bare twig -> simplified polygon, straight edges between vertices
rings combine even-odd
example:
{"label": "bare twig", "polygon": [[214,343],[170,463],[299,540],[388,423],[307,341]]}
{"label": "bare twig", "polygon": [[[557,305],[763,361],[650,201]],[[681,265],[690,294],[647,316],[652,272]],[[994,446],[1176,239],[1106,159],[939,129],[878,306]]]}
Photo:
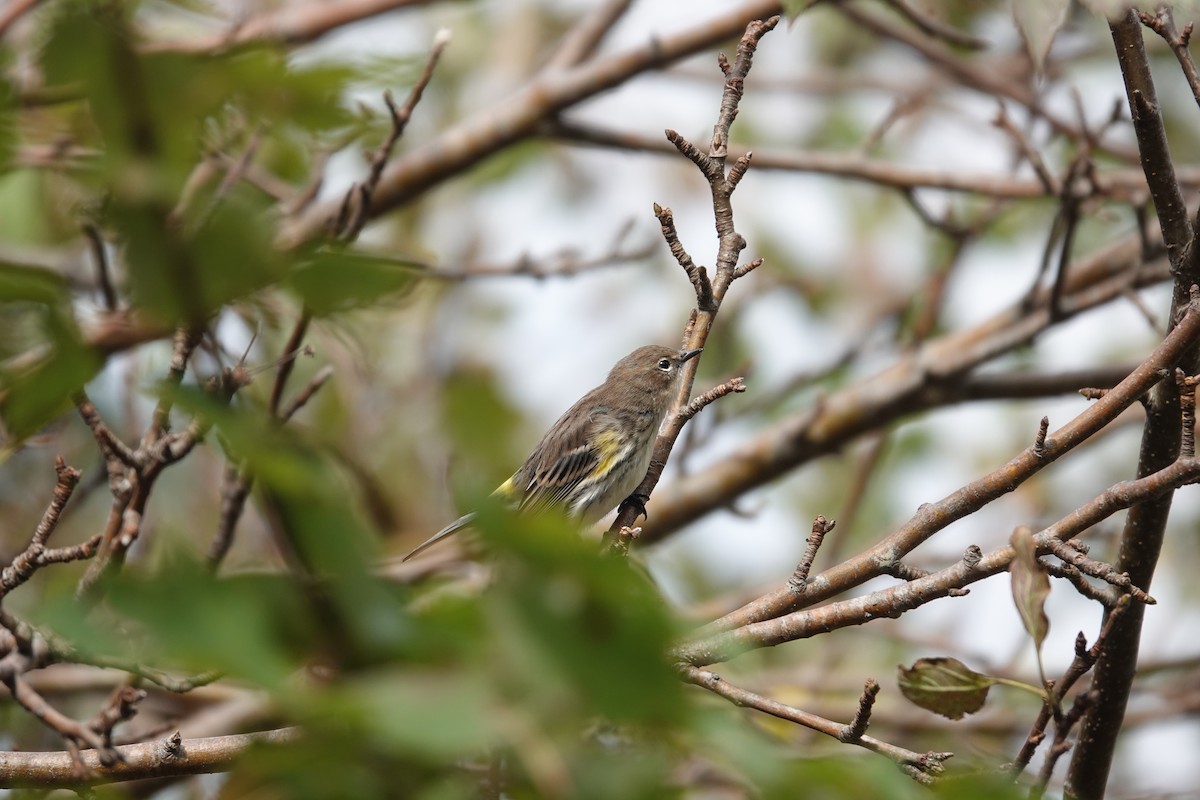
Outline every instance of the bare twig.
{"label": "bare twig", "polygon": [[903,0],[886,0],[887,4],[896,10],[920,30],[928,35],[945,41],[950,44],[975,50],[985,49],[988,45],[987,40],[981,39],[959,30],[934,17],[927,15],[920,10],[913,7]]}
{"label": "bare twig", "polygon": [[797,566],[787,582],[788,590],[798,593],[806,589],[809,574],[817,553],[823,542],[826,535],[833,530],[837,523],[836,520],[828,520],[819,514],[813,521],[810,534],[806,540],[806,548]]}
{"label": "bare twig", "polygon": [[282,44],[299,44],[311,41],[337,28],[393,10],[424,4],[430,0],[342,0],[335,4],[313,0],[303,4],[292,4],[267,10],[235,20],[226,30],[211,35],[173,41],[150,42],[143,46],[143,52],[209,53],[255,42],[274,42]]}
{"label": "bare twig", "polygon": [[0,11],[0,37],[22,16],[38,5],[41,0],[11,0],[3,11]]}
{"label": "bare twig", "polygon": [[1170,6],[1163,4],[1158,6],[1154,14],[1144,11],[1137,11],[1140,22],[1157,33],[1168,45],[1174,54],[1187,81],[1197,105],[1200,105],[1200,76],[1190,54],[1188,46],[1193,30],[1193,23],[1187,23],[1182,32],[1177,29]]}
{"label": "bare twig", "polygon": [[871,712],[876,697],[880,690],[879,684],[873,679],[867,679],[859,701],[859,707],[852,722],[845,727],[840,737],[841,741],[848,743],[855,743],[863,738],[869,724]]}
{"label": "bare twig", "polygon": [[[37,569],[47,563],[47,541],[57,526],[61,513],[68,502],[81,476],[78,470],[66,465],[61,456],[55,458],[55,468],[57,480],[52,498],[27,547],[13,559],[11,563],[0,571],[0,599],[29,579]],[[64,558],[54,558],[53,561],[68,560]]]}
{"label": "bare twig", "polygon": [[83,231],[90,247],[97,275],[97,283],[100,289],[105,308],[110,311],[116,310],[118,306],[117,294],[112,281],[111,271],[105,242],[97,227],[92,224],[84,224]]}
{"label": "bare twig", "polygon": [[732,393],[742,393],[746,389],[743,377],[735,377],[694,398],[683,408],[676,413],[684,421],[691,419],[708,405],[725,396]]}
{"label": "bare twig", "polygon": [[876,683],[873,693],[869,688],[864,690],[864,702],[860,702],[859,710],[852,725],[843,725],[770,699],[733,685],[715,673],[689,665],[681,665],[679,669],[684,680],[713,692],[738,706],[750,708],[803,726],[849,744],[855,745],[890,758],[912,777],[922,783],[929,783],[944,770],[943,763],[954,754],[942,752],[916,753],[865,735],[858,727],[865,728],[866,713],[864,707],[868,710],[879,688]]}
{"label": "bare twig", "polygon": [[273,416],[278,416],[279,411],[286,385],[294,366],[295,359],[286,357],[290,354],[295,354],[300,352],[312,315],[305,309],[299,316],[283,349],[284,357],[280,362],[272,388],[268,405],[268,411]]}
{"label": "bare twig", "polygon": [[577,24],[571,28],[563,38],[554,54],[548,61],[546,67],[550,69],[563,69],[576,66],[592,55],[603,39],[612,28],[624,15],[633,0],[607,0],[598,4],[588,13],[582,16]]}
{"label": "bare twig", "polygon": [[[112,749],[117,759],[106,765],[96,751],[85,750],[78,755],[90,774],[90,784],[192,775],[225,771],[250,747],[265,744],[283,744],[295,741],[302,735],[298,728],[283,728],[270,731],[186,740],[177,733],[160,740],[116,747]],[[69,788],[78,784],[79,779],[75,771],[76,764],[67,752],[11,752],[0,763],[0,785],[43,789]]]}
{"label": "bare twig", "polygon": [[1128,574],[1118,572],[1112,565],[1087,557],[1079,542],[1073,540],[1068,542],[1050,542],[1050,551],[1065,563],[1078,569],[1085,574],[1102,580],[1114,586],[1124,594],[1128,594],[1137,602],[1150,605],[1156,604],[1155,599],[1138,587],[1132,584]]}
{"label": "bare twig", "polygon": [[[897,586],[791,613],[777,618],[746,624],[729,632],[710,634],[712,627],[701,631],[700,637],[676,647],[672,655],[680,661],[700,666],[728,660],[750,649],[770,647],[848,626],[861,625],[883,617],[896,617],[968,585],[1006,570],[1014,557],[1013,548],[1004,547],[983,555],[970,551],[956,564]],[[1156,474],[1116,484],[1036,535],[1034,541],[1039,554],[1049,553],[1052,539],[1064,540],[1080,535],[1113,514],[1171,492],[1179,487],[1200,481],[1200,460],[1177,460]],[[829,582],[819,575],[801,601],[811,603],[828,595]]]}
{"label": "bare twig", "polygon": [[1130,603],[1126,602],[1117,604],[1101,629],[1094,644],[1089,648],[1084,634],[1080,632],[1076,638],[1074,659],[1062,676],[1054,684],[1051,695],[1044,703],[1028,735],[1012,765],[1011,772],[1014,777],[1020,775],[1028,765],[1041,742],[1045,740],[1045,730],[1053,716],[1053,709],[1061,706],[1062,701],[1082,676],[1092,669],[1100,655],[1100,648],[1111,632],[1115,621],[1123,614]]}
{"label": "bare twig", "polygon": [[278,418],[285,422],[291,419],[333,375],[334,369],[332,365],[326,365],[319,370],[309,381],[301,391],[296,394],[278,414]]}
{"label": "bare twig", "polygon": [[[721,303],[736,274],[740,254],[746,246],[746,240],[735,230],[731,198],[738,180],[749,164],[749,160],[740,161],[726,173],[725,164],[730,128],[737,114],[744,87],[744,82],[760,39],[777,25],[779,18],[773,17],[765,21],[754,20],[747,25],[739,43],[736,58],[732,64],[722,56],[718,62],[725,76],[725,87],[708,154],[704,153],[673,130],[666,131],[667,138],[681,153],[695,164],[708,182],[712,200],[713,215],[718,237],[718,248],[711,282],[705,270],[695,266],[680,246],[672,248],[688,276],[696,292],[697,304],[684,331],[683,347],[687,349],[703,349]],[[687,414],[674,414],[668,419],[655,444],[649,471],[632,496],[648,499],[658,482],[675,443],[688,418]],[[637,513],[637,504],[623,504],[605,537],[609,542],[616,532],[633,524]],[[684,379],[675,402],[677,407],[687,407],[699,359],[692,359],[685,367]],[[674,240],[678,244],[669,210],[656,205],[655,209],[669,244]],[[731,382],[730,391],[735,391],[736,382]]]}
{"label": "bare twig", "polygon": [[655,203],[653,207],[654,213],[659,221],[663,237],[676,261],[683,269],[694,288],[697,300],[697,307],[703,310],[713,310],[715,302],[712,291],[712,286],[706,268],[695,263],[686,251],[679,239],[671,209]]}
{"label": "bare twig", "polygon": [[[367,179],[358,189],[357,194],[353,187],[347,195],[347,204],[341,208],[352,207],[352,212],[347,216],[340,209],[337,218],[338,224],[331,230],[344,241],[352,241],[356,239],[370,217],[371,203],[395,145],[402,135],[413,113],[433,75],[435,68],[451,37],[448,29],[442,29],[436,35],[422,72],[414,83],[405,101],[401,106],[397,106],[390,91],[384,93],[384,101],[390,114],[391,128],[385,140],[370,157],[370,167]],[[352,195],[359,197],[356,205],[351,199]]]}
{"label": "bare twig", "polygon": [[[774,0],[751,0],[691,27],[603,57],[594,58],[567,71],[547,70],[512,96],[479,110],[476,114],[443,133],[441,137],[389,164],[372,199],[372,214],[380,214],[412,200],[432,186],[476,164],[488,156],[536,134],[544,121],[589,97],[606,90],[641,72],[662,66],[715,45],[745,29],[748,21],[779,12]],[[277,239],[280,245],[290,250],[321,235],[328,220],[335,215],[337,202],[316,203],[303,214],[286,222]]]}

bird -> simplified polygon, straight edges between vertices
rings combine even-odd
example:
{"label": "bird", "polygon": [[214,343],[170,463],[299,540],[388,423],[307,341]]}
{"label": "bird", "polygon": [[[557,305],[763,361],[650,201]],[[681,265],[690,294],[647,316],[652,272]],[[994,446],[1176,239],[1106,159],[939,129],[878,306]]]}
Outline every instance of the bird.
{"label": "bird", "polygon": [[[638,347],[615,364],[602,384],[585,394],[554,423],[518,469],[491,494],[520,512],[556,509],[584,526],[595,522],[632,495],[647,473],[658,432],[682,385],[685,363],[699,355],[703,348],[677,350],[656,344]],[[406,561],[470,524],[476,515],[473,511],[457,519],[405,555],[400,561]],[[640,506],[644,506],[642,498],[635,498]]]}

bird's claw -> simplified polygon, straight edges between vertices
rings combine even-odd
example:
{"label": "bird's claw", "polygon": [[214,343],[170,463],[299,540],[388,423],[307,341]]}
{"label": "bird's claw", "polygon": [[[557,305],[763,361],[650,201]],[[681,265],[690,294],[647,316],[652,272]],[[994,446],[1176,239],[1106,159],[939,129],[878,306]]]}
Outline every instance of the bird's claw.
{"label": "bird's claw", "polygon": [[646,504],[650,498],[646,495],[635,493],[625,499],[621,504],[618,510],[619,514],[623,513],[626,509],[632,507],[636,512],[633,520],[635,523],[639,516],[648,520],[648,513],[646,509]]}

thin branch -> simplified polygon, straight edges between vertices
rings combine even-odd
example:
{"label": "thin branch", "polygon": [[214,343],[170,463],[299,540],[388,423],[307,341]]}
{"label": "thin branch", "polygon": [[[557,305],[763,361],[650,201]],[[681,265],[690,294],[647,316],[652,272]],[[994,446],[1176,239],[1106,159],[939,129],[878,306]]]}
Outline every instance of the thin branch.
{"label": "thin branch", "polygon": [[819,514],[813,521],[810,534],[806,540],[806,548],[797,566],[787,582],[788,589],[793,592],[800,593],[806,590],[809,573],[826,535],[833,530],[837,523],[836,520],[828,520]]}
{"label": "thin branch", "polygon": [[[712,467],[679,480],[656,502],[654,519],[646,525],[642,544],[655,542],[713,509],[729,506],[739,495],[787,472],[813,458],[839,449],[854,437],[912,413],[965,399],[962,375],[978,365],[1031,340],[1053,323],[1044,299],[1035,310],[1017,305],[969,328],[925,342],[909,357],[883,371],[832,393],[822,404],[791,415],[749,440]],[[1132,235],[1105,252],[1092,255],[1086,264],[1074,265],[1063,310],[1071,315],[1121,296],[1133,278],[1146,279],[1146,271],[1133,276],[1126,272],[1114,277],[1110,271],[1117,250],[1130,259],[1137,258],[1138,238]]]}
{"label": "thin branch", "polygon": [[740,41],[734,62],[725,70],[726,80],[717,121],[714,126],[712,138],[709,145],[708,157],[723,162],[728,155],[729,131],[738,113],[740,103],[744,90],[744,82],[751,68],[754,55],[760,40],[778,24],[780,18],[776,16],[764,21],[757,21],[750,23]]}
{"label": "thin branch", "polygon": [[385,140],[370,157],[370,168],[366,181],[357,188],[358,204],[354,205],[349,199],[356,191],[352,188],[347,195],[347,203],[354,206],[352,213],[347,220],[343,210],[348,206],[343,205],[335,219],[340,223],[331,230],[344,241],[352,241],[356,239],[370,217],[371,203],[396,143],[402,136],[412,115],[432,77],[437,65],[452,36],[448,29],[440,29],[436,35],[422,72],[412,86],[404,103],[398,108],[390,91],[384,93],[384,100],[390,114],[391,128]]}
{"label": "thin branch", "polygon": [[393,10],[426,4],[431,0],[341,0],[337,3],[328,3],[321,0],[313,0],[302,5],[290,4],[244,17],[233,22],[228,29],[212,35],[173,41],[148,42],[141,48],[143,52],[211,53],[254,42],[273,42],[281,44],[300,44],[312,41],[337,28]]}
{"label": "thin branch", "polygon": [[[848,733],[854,733],[854,726],[843,725],[773,700],[733,685],[715,673],[689,665],[680,665],[679,669],[684,681],[706,689],[738,706],[749,708],[789,721],[839,740],[888,757],[919,782],[927,784],[944,770],[943,763],[954,754],[933,752],[917,753],[862,734],[852,738]],[[864,717],[861,703],[856,723]],[[873,701],[873,693],[867,706]]]}
{"label": "thin branch", "polygon": [[97,227],[92,224],[84,224],[83,231],[90,247],[93,261],[97,275],[97,283],[100,288],[105,308],[109,311],[115,311],[118,306],[117,294],[112,282],[111,271],[105,242]]}
{"label": "thin branch", "polygon": [[91,431],[108,466],[111,476],[115,467],[119,473],[121,467],[137,468],[138,464],[136,453],[113,433],[102,420],[98,411],[82,389],[76,396],[76,407],[80,416]]}
{"label": "thin branch", "polygon": [[[1129,594],[1136,601],[1143,604],[1152,605],[1156,604],[1155,599],[1138,587],[1133,585],[1127,573],[1118,572],[1114,566],[1087,557],[1080,542],[1071,541],[1051,543],[1051,552],[1065,563],[1078,569],[1085,574],[1102,580],[1117,588],[1124,594]],[[1191,458],[1191,456],[1180,456],[1184,458]]]}
{"label": "thin branch", "polygon": [[[1006,570],[1015,556],[1012,547],[1003,547],[983,555],[970,551],[956,564],[905,583],[850,599],[833,602],[763,621],[746,624],[733,630],[714,634],[682,644],[674,649],[673,658],[698,666],[729,660],[748,650],[769,647],[846,627],[865,624],[883,617],[894,618],[973,583]],[[1115,513],[1171,492],[1182,486],[1200,482],[1200,460],[1190,459],[1177,461],[1158,473],[1113,485],[1057,522],[1036,534],[1034,540],[1039,555],[1048,553],[1053,539],[1065,540],[1080,535]],[[822,575],[810,584],[809,594],[819,599],[827,596],[829,583]]]}
{"label": "thin branch", "polygon": [[301,391],[295,395],[283,409],[279,412],[278,417],[281,421],[285,422],[291,419],[295,413],[305,406],[312,397],[334,374],[334,366],[326,365],[319,370],[309,381]]}
{"label": "thin branch", "polygon": [[953,27],[932,16],[928,16],[922,11],[911,6],[903,0],[886,0],[886,4],[892,7],[921,31],[934,38],[943,40],[950,44],[975,50],[981,50],[987,48],[989,44],[987,40],[976,37]]}
{"label": "thin branch", "polygon": [[[71,774],[75,781],[83,780],[88,774],[88,762],[79,756],[79,745],[94,749],[96,762],[103,767],[110,767],[119,762],[120,754],[106,743],[105,738],[89,726],[67,716],[49,703],[18,674],[0,675],[0,680],[7,686],[14,701],[24,708],[29,714],[60,735],[71,749],[67,756]],[[6,783],[0,777],[0,785],[11,785]],[[0,764],[8,761],[6,757]]]}
{"label": "thin branch", "polygon": [[1076,638],[1074,659],[1062,676],[1055,681],[1051,696],[1045,701],[1010,770],[1014,778],[1022,773],[1045,737],[1045,730],[1053,716],[1053,709],[1061,706],[1062,702],[1080,678],[1092,669],[1099,657],[1101,645],[1109,636],[1115,623],[1129,606],[1127,601],[1116,605],[1102,627],[1093,645],[1089,649],[1085,635],[1081,631]]}
{"label": "thin branch", "polygon": [[1061,183],[1048,169],[1040,154],[1033,146],[1023,132],[1012,121],[1003,102],[999,102],[993,124],[1003,130],[1013,139],[1021,153],[1033,169],[1046,194],[1058,196],[1062,193]]}
{"label": "thin branch", "polygon": [[[896,189],[901,192],[910,192],[915,189],[932,189],[981,195],[1001,199],[1030,199],[1048,196],[1042,181],[1037,177],[1018,177],[1008,173],[926,168],[877,160],[857,154],[772,150],[761,148],[754,149],[753,163],[756,170],[783,171],[828,175]],[[674,155],[678,149],[659,137],[633,131],[617,130],[566,119],[540,122],[537,132],[541,135],[565,141],[622,150]],[[1097,173],[1092,195],[1128,202],[1145,193],[1145,182],[1140,170],[1116,168]],[[1190,189],[1200,186],[1200,168],[1184,167],[1179,170],[1179,180]],[[731,143],[728,155],[736,158],[746,153]]]}
{"label": "thin branch", "polygon": [[39,4],[42,0],[10,0],[6,8],[0,11],[0,36],[3,36],[12,25],[22,16],[31,10]]}
{"label": "thin branch", "polygon": [[284,358],[279,365],[273,385],[268,405],[268,410],[271,416],[278,416],[283,394],[288,380],[294,367],[295,358],[286,358],[290,354],[300,353],[311,319],[311,315],[307,310],[303,310],[297,320],[288,339],[283,348]]}
{"label": "thin branch", "polygon": [[[753,0],[680,31],[658,37],[637,46],[591,60],[568,71],[545,71],[513,95],[482,109],[426,145],[409,152],[389,164],[372,199],[372,215],[377,215],[405,204],[451,176],[461,173],[494,153],[535,135],[545,120],[586,99],[621,84],[633,76],[663,66],[716,45],[746,29],[747,23],[778,12],[778,3],[771,0]],[[289,250],[320,236],[340,200],[315,204],[296,219],[286,221],[276,241]]]}
{"label": "thin branch", "polygon": [[[709,280],[706,272],[692,264],[690,257],[679,259],[696,291],[697,303],[691,314],[683,335],[683,349],[703,349],[721,303],[734,278],[740,254],[746,246],[746,240],[735,230],[731,198],[735,186],[727,178],[724,166],[730,127],[737,114],[745,77],[749,71],[754,53],[762,36],[774,28],[780,19],[776,16],[765,21],[753,20],[747,24],[739,42],[736,60],[732,66],[723,55],[717,61],[727,78],[708,156],[673,130],[666,130],[667,138],[681,153],[695,164],[709,184],[718,243],[713,280]],[[616,532],[633,525],[639,512],[657,485],[676,441],[689,417],[686,413],[670,415],[655,443],[648,472],[631,497],[639,502],[624,502],[605,535],[605,541],[610,544]],[[685,366],[684,377],[674,405],[687,409],[699,359],[692,359]],[[669,243],[676,238],[669,210],[655,204],[655,208]],[[680,246],[671,250],[686,255]],[[739,167],[744,173],[748,160]]]}
{"label": "thin branch", "polygon": [[694,398],[683,408],[677,412],[677,416],[683,421],[690,420],[706,407],[720,398],[732,393],[744,393],[746,388],[743,377],[735,377]]}
{"label": "thin branch", "polygon": [[1193,23],[1187,23],[1181,33],[1176,27],[1170,6],[1164,4],[1159,6],[1154,14],[1144,11],[1138,11],[1138,16],[1141,23],[1156,32],[1168,45],[1178,61],[1196,102],[1200,107],[1200,80],[1195,63],[1191,57],[1188,47],[1193,29]]}
{"label": "thin branch", "polygon": [[201,335],[198,330],[181,328],[175,331],[172,354],[165,383],[165,392],[155,407],[151,423],[142,440],[143,446],[147,446],[160,440],[167,431],[171,408],[173,404],[172,391],[180,386],[192,354],[200,341]]}
{"label": "thin branch", "polygon": [[232,545],[237,524],[243,511],[253,485],[253,478],[238,467],[231,464],[225,470],[220,491],[220,506],[217,529],[209,548],[206,560],[209,567],[215,570],[221,564]]}
{"label": "thin branch", "polygon": [[[95,750],[83,750],[79,757],[90,773],[89,783],[94,784],[213,773],[227,771],[252,746],[287,744],[298,740],[302,734],[298,728],[283,728],[270,731],[185,740],[177,733],[157,741],[113,747],[117,760],[110,765],[103,764]],[[54,789],[76,787],[79,782],[71,756],[65,752],[9,752],[0,761],[0,785],[16,788]]]}
{"label": "thin branch", "polygon": [[81,476],[80,471],[65,464],[61,456],[56,456],[55,467],[57,479],[52,498],[32,536],[30,543],[0,573],[0,599],[29,579],[38,568],[49,562],[45,559],[47,552],[46,545],[49,538],[56,528],[60,517],[74,490]]}
{"label": "thin branch", "polygon": [[562,39],[556,51],[547,63],[546,68],[553,70],[574,67],[591,57],[606,35],[621,19],[632,3],[632,0],[607,0],[596,5],[573,26]]}
{"label": "thin branch", "polygon": [[654,203],[653,211],[659,222],[662,235],[676,261],[684,271],[692,285],[696,295],[697,308],[708,311],[714,310],[715,304],[711,282],[704,266],[697,265],[686,251],[680,240],[676,229],[672,209]]}

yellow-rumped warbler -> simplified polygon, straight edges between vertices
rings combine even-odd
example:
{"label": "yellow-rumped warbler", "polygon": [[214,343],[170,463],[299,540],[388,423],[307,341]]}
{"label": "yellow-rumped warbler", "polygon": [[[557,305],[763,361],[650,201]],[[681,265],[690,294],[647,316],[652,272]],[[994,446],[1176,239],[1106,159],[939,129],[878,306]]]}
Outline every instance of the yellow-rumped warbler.
{"label": "yellow-rumped warbler", "polygon": [[[698,349],[680,351],[654,345],[640,347],[620,360],[612,369],[604,383],[588,392],[555,422],[519,469],[492,494],[523,510],[557,508],[582,524],[594,523],[631,495],[646,475],[658,431],[679,390],[685,362],[702,352]],[[469,524],[475,515],[469,512],[408,553],[402,560],[408,559]]]}

